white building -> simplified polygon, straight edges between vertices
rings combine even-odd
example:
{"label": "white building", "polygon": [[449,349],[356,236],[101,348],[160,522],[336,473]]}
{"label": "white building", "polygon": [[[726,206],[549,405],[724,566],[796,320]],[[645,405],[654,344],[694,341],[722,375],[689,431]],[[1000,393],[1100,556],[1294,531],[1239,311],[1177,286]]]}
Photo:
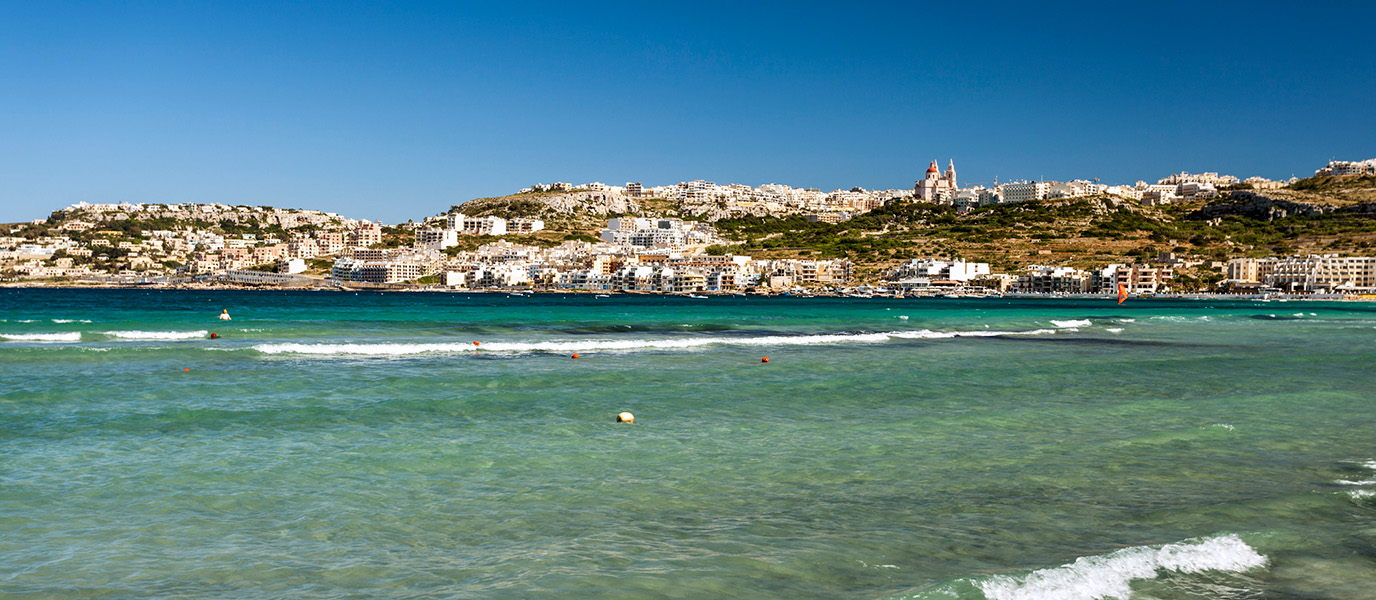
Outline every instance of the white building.
{"label": "white building", "polygon": [[[499,217],[488,216],[484,217],[472,217],[459,213],[450,213],[447,217],[447,229],[455,230],[459,233],[466,235],[503,235],[507,233],[507,221]],[[543,221],[540,225],[543,229]]]}
{"label": "white building", "polygon": [[1333,254],[1322,255],[1296,256],[1277,259],[1271,267],[1272,271],[1266,282],[1270,285],[1285,291],[1300,292],[1370,291],[1376,288],[1376,257],[1344,257]]}
{"label": "white building", "polygon": [[395,283],[417,279],[426,274],[426,266],[418,260],[395,259],[387,260],[365,260],[341,257],[335,261],[331,271],[332,278],[338,281],[359,282],[378,284]]}
{"label": "white building", "polygon": [[1050,184],[1046,182],[1024,182],[1006,183],[1001,185],[1001,202],[1007,203],[1046,199]]}
{"label": "white building", "polygon": [[440,250],[458,245],[458,231],[455,229],[447,229],[424,227],[420,227],[415,232],[415,247],[420,248],[427,248],[435,250]]}
{"label": "white building", "polygon": [[1220,175],[1215,172],[1207,172],[1199,174],[1192,174],[1185,172],[1171,175],[1159,180],[1157,184],[1166,185],[1177,185],[1183,183],[1194,183],[1207,184],[1215,186],[1220,186],[1233,185],[1239,183],[1239,178],[1229,175]]}
{"label": "white building", "polygon": [[1376,158],[1360,161],[1331,161],[1324,167],[1316,170],[1315,176],[1327,175],[1336,176],[1361,175],[1376,175]]}
{"label": "white building", "polygon": [[308,269],[304,260],[300,258],[285,258],[278,262],[278,272],[288,274],[296,274],[304,272]]}
{"label": "white building", "polygon": [[942,279],[954,281],[967,282],[980,277],[989,275],[991,271],[988,263],[970,263],[958,258],[950,261],[934,258],[919,258],[909,260],[901,264],[887,274],[887,278],[894,281],[917,278]]}

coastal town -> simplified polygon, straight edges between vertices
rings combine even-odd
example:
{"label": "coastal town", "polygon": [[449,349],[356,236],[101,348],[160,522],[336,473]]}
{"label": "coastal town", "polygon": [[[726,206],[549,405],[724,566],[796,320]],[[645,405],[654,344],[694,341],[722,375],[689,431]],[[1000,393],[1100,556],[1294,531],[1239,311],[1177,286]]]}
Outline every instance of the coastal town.
{"label": "coastal town", "polygon": [[[752,248],[721,225],[785,220],[837,227],[872,212],[903,205],[975,217],[998,207],[1093,199],[1118,211],[1193,202],[1212,211],[1228,202],[1257,204],[1257,194],[1280,193],[1300,180],[1278,181],[1210,173],[1169,175],[1152,184],[1106,185],[1093,180],[1016,182],[960,187],[953,160],[942,170],[934,160],[912,189],[873,191],[857,188],[829,192],[772,184],[757,187],[697,181],[661,186],[554,183],[534,185],[508,198],[475,200],[422,220],[392,225],[313,210],[210,204],[75,204],[34,222],[10,225],[0,236],[0,277],[9,285],[141,285],[171,287],[239,286],[340,289],[513,290],[619,293],[720,294],[765,293],[875,295],[1129,294],[1210,293],[1360,295],[1376,292],[1376,258],[1336,253],[1254,256],[1202,255],[1169,250],[1129,253],[1132,261],[1107,261],[1096,265],[1026,264],[1010,271],[977,257],[942,251],[923,255],[893,252],[881,262],[858,256],[827,256],[802,246],[787,256]],[[1362,161],[1333,161],[1314,172],[1316,179],[1365,182],[1376,175],[1376,158]],[[1269,220],[1298,210],[1278,199],[1268,204]],[[1180,272],[1189,272],[1191,285],[1181,285]]]}

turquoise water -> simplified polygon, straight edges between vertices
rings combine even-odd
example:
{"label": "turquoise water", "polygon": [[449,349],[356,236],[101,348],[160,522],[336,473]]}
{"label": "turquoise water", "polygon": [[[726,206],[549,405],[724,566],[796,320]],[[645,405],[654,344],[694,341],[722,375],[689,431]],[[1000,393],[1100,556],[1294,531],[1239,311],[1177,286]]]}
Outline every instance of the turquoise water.
{"label": "turquoise water", "polygon": [[[1135,598],[1376,598],[1376,304],[1128,300],[925,300],[548,296],[3,289],[0,303],[0,596],[24,598]],[[613,423],[623,409],[637,415],[634,426]]]}

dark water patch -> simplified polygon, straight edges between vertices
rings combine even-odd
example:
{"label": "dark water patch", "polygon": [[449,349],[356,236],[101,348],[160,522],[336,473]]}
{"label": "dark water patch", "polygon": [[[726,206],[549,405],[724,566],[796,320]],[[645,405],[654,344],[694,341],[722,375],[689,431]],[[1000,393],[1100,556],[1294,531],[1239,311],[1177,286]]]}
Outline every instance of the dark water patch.
{"label": "dark water patch", "polygon": [[527,327],[526,330],[581,335],[595,335],[613,333],[673,333],[696,332],[730,332],[737,329],[733,326],[728,324],[706,323],[693,324],[670,325],[658,324],[606,324],[571,326],[551,328],[539,328]]}
{"label": "dark water patch", "polygon": [[1006,335],[1004,336],[991,336],[991,339],[1031,343],[1114,347],[1164,347],[1195,348],[1228,347],[1223,345],[1198,343],[1162,341],[1160,340],[1141,340],[1117,338],[1080,337],[1060,336],[1036,336]]}

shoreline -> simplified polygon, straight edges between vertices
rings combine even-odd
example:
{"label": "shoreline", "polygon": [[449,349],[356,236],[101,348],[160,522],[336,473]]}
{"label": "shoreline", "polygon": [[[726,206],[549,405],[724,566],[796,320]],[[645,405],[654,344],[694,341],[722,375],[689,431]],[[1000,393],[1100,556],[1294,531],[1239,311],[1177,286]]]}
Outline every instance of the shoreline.
{"label": "shoreline", "polygon": [[[865,296],[829,291],[809,291],[802,293],[783,291],[724,292],[718,291],[670,292],[606,290],[507,288],[475,289],[459,289],[442,286],[350,287],[333,285],[285,286],[232,283],[209,283],[149,284],[94,282],[64,283],[28,283],[2,282],[0,289],[74,289],[216,291],[291,291],[328,293],[369,292],[534,295],[652,296],[688,298],[693,296],[716,297],[845,298],[860,300],[881,299],[945,300],[954,299],[1021,299],[1112,300],[1117,294],[1043,294],[1009,293],[998,295],[967,295],[938,293],[901,295],[879,294]],[[1175,300],[1229,300],[1363,302],[1376,301],[1376,295],[1342,294],[1225,294],[1198,292],[1131,296],[1130,300],[1170,299]]]}

